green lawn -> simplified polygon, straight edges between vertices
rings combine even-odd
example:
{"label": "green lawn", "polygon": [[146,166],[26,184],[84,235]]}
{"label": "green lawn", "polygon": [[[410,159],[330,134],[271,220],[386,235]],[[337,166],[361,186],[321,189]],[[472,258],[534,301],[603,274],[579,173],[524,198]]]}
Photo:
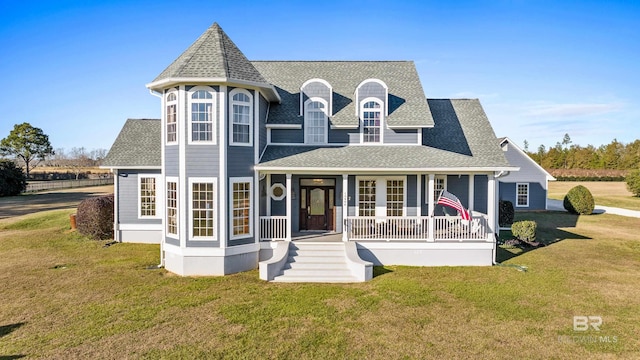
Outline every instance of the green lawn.
{"label": "green lawn", "polygon": [[575,186],[582,185],[588,188],[592,194],[597,205],[621,208],[640,211],[640,197],[635,197],[627,188],[625,182],[566,182],[554,181],[549,183],[548,197],[552,199],[562,200],[568,191]]}
{"label": "green lawn", "polygon": [[[3,291],[0,306],[0,358],[71,358],[271,358],[322,359],[345,358],[392,359],[404,358],[465,359],[635,358],[640,350],[638,327],[640,320],[640,241],[637,236],[640,220],[609,215],[576,216],[560,213],[518,213],[519,219],[533,219],[539,222],[539,240],[551,244],[511,258],[506,263],[527,266],[526,273],[511,267],[376,267],[376,276],[371,282],[352,284],[279,284],[262,282],[255,271],[223,277],[182,278],[157,268],[160,247],[151,245],[117,244],[104,248],[105,243],[88,240],[68,230],[68,211],[62,210],[0,221],[0,282]],[[601,331],[574,332],[574,316],[602,316]]]}

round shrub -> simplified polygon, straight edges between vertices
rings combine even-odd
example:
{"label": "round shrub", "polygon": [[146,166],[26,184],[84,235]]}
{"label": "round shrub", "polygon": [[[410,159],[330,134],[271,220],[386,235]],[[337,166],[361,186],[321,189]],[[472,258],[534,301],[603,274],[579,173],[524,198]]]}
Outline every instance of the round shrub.
{"label": "round shrub", "polygon": [[26,189],[26,177],[22,169],[16,166],[14,162],[7,160],[0,160],[0,197],[18,195]]}
{"label": "round shrub", "polygon": [[635,197],[640,197],[640,169],[632,171],[626,176],[625,180],[628,189]]}
{"label": "round shrub", "polygon": [[586,215],[592,214],[595,204],[593,197],[589,190],[585,187],[581,185],[578,185],[573,188],[565,195],[563,203],[565,209],[569,212],[573,214],[577,214]]}
{"label": "round shrub", "polygon": [[524,220],[526,221],[519,221],[512,224],[511,229],[512,234],[518,239],[527,242],[531,242],[535,241],[536,237],[537,223],[534,221]]}
{"label": "round shrub", "polygon": [[89,198],[84,200],[78,205],[76,219],[78,232],[91,238],[97,240],[109,239],[113,238],[114,225],[114,195],[109,195]]}
{"label": "round shrub", "polygon": [[513,224],[514,218],[514,207],[511,201],[504,200],[499,200],[499,227],[506,227]]}

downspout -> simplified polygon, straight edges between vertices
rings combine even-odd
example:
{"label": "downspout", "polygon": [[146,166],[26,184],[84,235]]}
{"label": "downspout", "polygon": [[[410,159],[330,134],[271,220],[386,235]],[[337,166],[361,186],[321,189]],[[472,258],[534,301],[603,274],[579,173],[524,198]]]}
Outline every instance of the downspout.
{"label": "downspout", "polygon": [[[518,271],[525,272],[527,271],[527,267],[525,266],[518,265],[514,264],[509,264],[505,265],[497,262],[497,238],[495,238],[495,234],[494,233],[494,237],[493,246],[494,246],[493,257],[492,262],[494,266],[511,267],[515,267]],[[508,176],[510,173],[510,171],[506,171],[504,170],[499,172],[499,173],[495,175],[495,179],[498,179],[502,177]],[[496,183],[499,189],[499,182]]]}

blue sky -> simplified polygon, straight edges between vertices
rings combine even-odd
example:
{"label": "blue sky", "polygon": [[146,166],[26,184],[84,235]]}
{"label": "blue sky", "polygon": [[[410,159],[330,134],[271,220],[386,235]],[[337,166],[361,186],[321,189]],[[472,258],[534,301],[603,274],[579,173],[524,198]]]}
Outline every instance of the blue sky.
{"label": "blue sky", "polygon": [[144,86],[149,83],[215,21],[219,24],[250,60],[414,60],[427,98],[479,98],[498,136],[507,136],[522,146],[526,138],[532,151],[541,144],[552,146],[568,132],[575,144],[599,146],[615,139],[627,143],[640,137],[640,1],[543,1],[539,0],[433,1],[190,1],[59,1],[2,1],[0,7],[0,73],[4,91],[0,99],[0,137],[5,137],[16,123],[29,122],[47,132],[54,148],[109,148],[127,118],[159,118],[160,102]]}

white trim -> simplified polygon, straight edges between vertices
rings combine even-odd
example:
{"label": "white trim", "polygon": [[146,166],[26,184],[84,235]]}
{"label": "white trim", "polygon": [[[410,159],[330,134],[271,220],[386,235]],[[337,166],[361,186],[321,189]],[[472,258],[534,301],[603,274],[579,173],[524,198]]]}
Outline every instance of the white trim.
{"label": "white trim", "polygon": [[[359,98],[359,91],[361,87],[365,84],[369,82],[374,82],[380,84],[385,90],[385,98],[382,105],[384,112],[385,116],[388,116],[388,105],[387,107],[388,99],[388,87],[384,81],[374,78],[370,78],[363,81],[356,87],[355,94],[355,104],[359,104],[363,102]],[[359,111],[360,109],[358,105],[355,110],[356,111],[355,115],[359,117],[360,113]]]}
{"label": "white trim", "polygon": [[[386,117],[384,113],[384,109],[385,105],[380,99],[373,97],[367,97],[358,103],[358,107],[360,110],[359,115],[360,144],[373,145],[375,144],[382,145],[384,144],[384,135],[383,137],[386,121]],[[361,115],[364,111],[364,105],[369,102],[374,102],[380,105],[379,111],[380,111],[379,142],[364,142],[364,121]],[[376,111],[375,107],[374,109],[367,109],[367,112],[372,112]]]}
{"label": "white trim", "polygon": [[416,205],[417,216],[422,216],[422,204],[421,200],[422,194],[422,174],[418,173],[416,175]]}
{"label": "white trim", "polygon": [[266,128],[269,129],[302,129],[302,125],[300,124],[266,124]]}
{"label": "white trim", "polygon": [[[254,206],[255,208],[253,192],[255,191],[254,178],[252,177],[229,177],[229,192],[228,196],[229,212],[228,210],[229,218],[229,239],[234,240],[252,237],[254,233]],[[233,235],[233,226],[234,228],[233,219],[234,221],[233,213],[234,209],[233,192],[233,185],[238,183],[249,183],[249,189],[249,233],[237,235]]]}
{"label": "white trim", "polygon": [[[138,219],[162,219],[160,214],[160,210],[162,206],[162,202],[163,196],[160,196],[163,194],[162,187],[162,174],[150,174],[138,173],[137,180],[137,211]],[[142,178],[153,178],[155,183],[155,190],[154,194],[155,200],[155,215],[151,216],[143,216],[141,213],[141,186]]]}
{"label": "white trim", "polygon": [[387,181],[392,180],[403,180],[403,200],[402,215],[399,217],[406,216],[407,210],[407,176],[356,176],[355,179],[355,216],[359,216],[360,194],[359,181],[375,180],[376,184],[375,215],[377,217],[387,217]]}
{"label": "white trim", "polygon": [[119,224],[118,230],[125,231],[162,231],[163,227],[163,223],[157,224],[138,224],[128,223],[126,224]]}
{"label": "white trim", "polygon": [[286,187],[287,191],[286,194],[287,200],[285,204],[286,208],[286,241],[291,241],[292,239],[292,196],[292,174],[290,173],[285,174],[286,178]]}
{"label": "white trim", "polygon": [[113,171],[116,170],[163,170],[162,166],[99,166],[99,168],[104,169],[108,169]]}
{"label": "white trim", "polygon": [[[435,191],[436,180],[441,179],[445,180],[444,181],[444,190],[447,190],[447,179],[449,174],[430,174],[434,176],[433,182],[433,186],[432,193],[436,192]],[[425,196],[425,204],[428,204],[429,202],[430,197]],[[438,199],[436,198],[435,197],[435,193],[434,195],[434,202]],[[429,191],[427,188],[425,191]],[[428,182],[426,185],[429,186]]]}
{"label": "white trim", "polygon": [[269,101],[281,102],[281,98],[276,90],[274,86],[266,83],[242,80],[223,77],[175,77],[163,79],[155,82],[149,83],[145,85],[148,89],[155,90],[160,90],[174,85],[183,84],[193,84],[210,85],[216,83],[249,87],[253,87],[270,90],[266,92]]}
{"label": "white trim", "polygon": [[[218,222],[219,231],[220,247],[223,248],[228,247],[227,216],[228,212],[231,206],[227,201],[228,200],[227,191],[227,174],[226,167],[228,159],[226,158],[227,154],[227,137],[221,135],[218,150],[219,148],[219,160],[218,175],[219,177],[218,192],[219,209],[218,214],[219,221]],[[227,86],[222,85],[219,90],[219,122],[218,120],[220,134],[227,134],[226,104]]]}
{"label": "white trim", "polygon": [[326,86],[329,90],[329,95],[328,104],[328,108],[326,113],[328,118],[333,114],[332,103],[333,93],[333,89],[329,82],[323,79],[319,78],[314,78],[308,80],[304,82],[300,88],[300,110],[299,115],[302,116],[304,115],[306,107],[306,102],[303,103],[305,93],[304,88],[308,85],[313,82],[318,82]]}
{"label": "white trim", "polygon": [[[328,136],[329,120],[328,122],[329,117],[327,112],[328,110],[328,106],[327,101],[319,97],[309,98],[304,104],[305,105],[304,118],[304,129],[303,140],[305,145],[323,145],[328,143]],[[309,120],[307,115],[309,111],[308,108],[310,102],[318,102],[324,105],[324,110],[320,112],[324,112],[324,142],[308,142],[308,128],[309,130],[308,120]]]}
{"label": "white trim", "polygon": [[117,169],[116,170],[112,169],[111,172],[114,173],[114,225],[114,241],[121,242],[118,230],[119,228],[119,189],[118,191],[119,185],[119,173]]}
{"label": "white trim", "polygon": [[[179,129],[181,121],[180,112],[181,106],[180,108],[179,94],[178,89],[172,88],[165,93],[161,99],[162,109],[162,116],[163,136],[162,141],[164,145],[169,146],[177,145],[179,141],[180,133]],[[175,113],[176,141],[169,142],[166,137],[166,127],[168,126],[168,122],[166,108],[170,105],[176,105]],[[177,99],[170,102],[166,101],[170,94],[174,94]]]}
{"label": "white trim", "polygon": [[[279,201],[283,200],[286,196],[286,186],[281,183],[275,183],[269,187],[269,197],[275,201]],[[274,195],[274,190],[279,187],[282,191],[282,195],[278,196]],[[269,201],[271,200],[266,200]]]}
{"label": "white trim", "polygon": [[401,174],[409,172],[436,172],[449,175],[465,174],[473,172],[485,174],[489,172],[510,171],[517,171],[519,167],[498,167],[486,168],[482,167],[456,168],[354,168],[332,167],[296,167],[255,165],[254,169],[261,171],[274,173],[289,172],[296,174],[312,172],[324,173],[349,172],[350,174],[363,173],[375,173],[386,174],[395,172]]}
{"label": "white trim", "polygon": [[[229,125],[228,129],[229,137],[229,146],[253,146],[253,131],[255,119],[254,112],[254,96],[248,90],[240,88],[235,88],[228,93],[229,102],[229,108],[228,115]],[[233,105],[237,104],[240,105],[245,106],[248,104],[245,102],[241,102],[233,100],[233,96],[239,93],[242,93],[249,97],[249,103],[248,101],[249,111],[249,131],[248,129],[249,143],[241,142],[235,142],[233,139],[233,128],[234,122]]]}
{"label": "white trim", "polygon": [[435,126],[433,125],[388,125],[387,127],[390,129],[419,129],[432,128]]}
{"label": "white trim", "polygon": [[[217,123],[221,121],[216,115],[217,92],[210,86],[195,86],[186,92],[187,100],[187,119],[188,145],[217,145],[217,136],[216,127]],[[211,107],[209,115],[211,118],[211,140],[193,140],[192,104],[194,101],[200,103],[209,103],[210,100]],[[193,93],[202,90],[207,92],[211,95],[211,99],[192,99]]]}
{"label": "white trim", "polygon": [[475,174],[468,174],[468,193],[469,191],[468,210],[470,214],[474,211],[475,203]]}
{"label": "white trim", "polygon": [[[554,181],[557,179],[554,177],[542,167],[523,151],[523,150],[507,137],[505,137],[500,143],[501,148],[505,142],[507,142],[511,145],[522,155],[539,170],[545,174],[547,179],[547,181]],[[545,186],[545,191],[547,188],[547,186]]]}
{"label": "white trim", "polygon": [[349,197],[348,192],[348,174],[342,174],[342,241],[347,242],[348,240],[348,230],[346,227],[346,222],[348,215],[348,211],[349,207],[348,202]]}
{"label": "white trim", "polygon": [[[188,180],[188,188],[187,190],[189,199],[187,220],[188,228],[188,236],[189,240],[198,241],[216,241],[218,238],[218,218],[217,197],[218,193],[217,182],[217,177],[190,177]],[[212,209],[213,215],[212,214],[213,224],[213,236],[194,236],[193,233],[193,183],[199,183],[212,184],[213,192],[213,197],[212,201],[213,205]]]}
{"label": "white trim", "polygon": [[333,124],[329,126],[331,127],[329,128],[334,129],[358,129],[359,127],[359,125],[333,125]]}
{"label": "white trim", "polygon": [[181,215],[182,211],[180,211],[181,207],[181,201],[180,190],[181,190],[179,178],[167,176],[165,179],[165,186],[164,188],[166,193],[165,196],[166,200],[164,203],[166,208],[164,213],[167,214],[168,206],[169,202],[168,199],[168,195],[169,183],[176,183],[176,225],[177,229],[175,234],[168,231],[168,220],[166,217],[169,215],[165,215],[165,219],[163,219],[163,223],[165,228],[166,237],[176,239],[180,239],[181,225]]}
{"label": "white trim", "polygon": [[[530,193],[530,183],[518,182],[517,184],[516,182],[515,193],[515,202],[516,202],[515,206],[518,207],[529,207]],[[526,186],[526,204],[523,205],[519,204],[519,188],[521,185]]]}

